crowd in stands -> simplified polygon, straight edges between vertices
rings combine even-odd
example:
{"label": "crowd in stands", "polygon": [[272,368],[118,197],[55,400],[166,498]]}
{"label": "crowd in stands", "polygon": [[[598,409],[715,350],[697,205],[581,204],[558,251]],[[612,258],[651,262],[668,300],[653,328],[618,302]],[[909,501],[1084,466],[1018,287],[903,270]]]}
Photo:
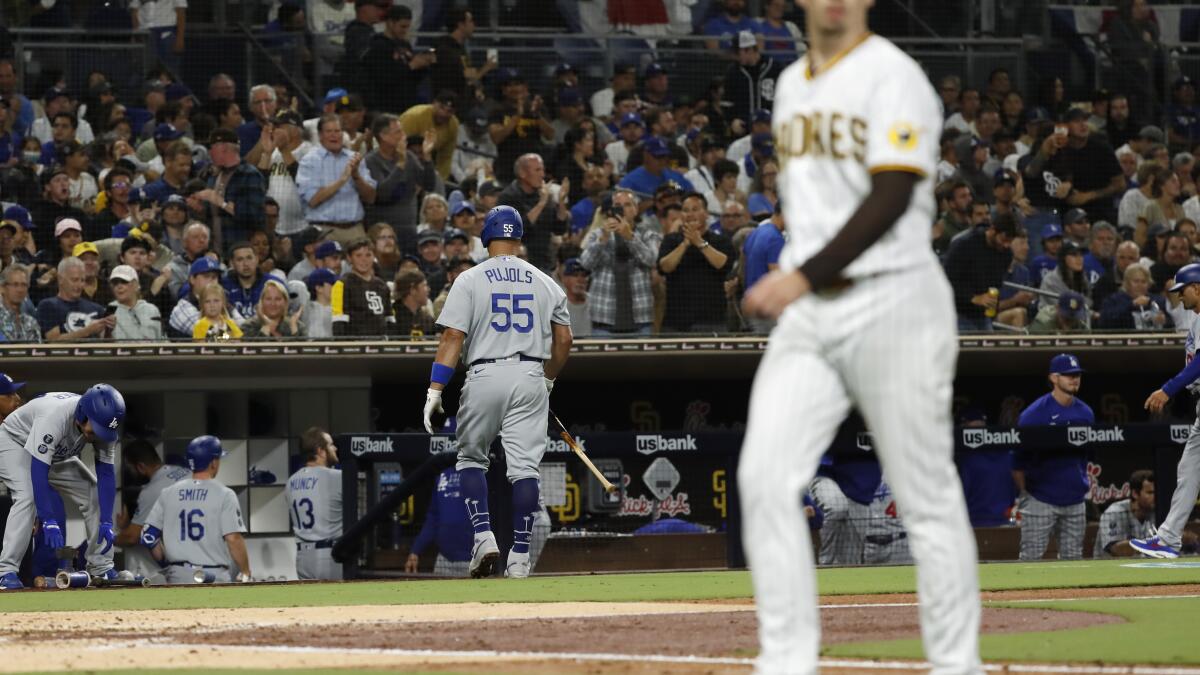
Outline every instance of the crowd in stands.
{"label": "crowd in stands", "polygon": [[[286,83],[240,81],[225,73],[212,74],[204,91],[191,91],[165,68],[152,72],[137,100],[122,100],[101,70],[76,83],[62,77],[44,92],[28,92],[11,61],[0,60],[0,192],[5,208],[0,226],[0,335],[10,342],[86,340],[426,337],[437,332],[436,317],[456,276],[488,255],[478,236],[485,213],[496,205],[513,205],[526,218],[522,256],[556,278],[567,292],[576,337],[695,332],[764,332],[771,325],[743,318],[738,309],[743,292],[775,266],[787,236],[780,210],[771,117],[776,78],[804,47],[786,0],[766,1],[761,19],[746,15],[744,0],[720,0],[702,29],[725,68],[724,78],[706,92],[682,91],[665,64],[618,65],[602,88],[586,88],[575,64],[559,62],[548,86],[533,88],[524,73],[467,49],[476,25],[468,9],[446,10],[443,34],[428,47],[413,46],[413,11],[389,0],[344,2],[339,85],[324,92],[317,110],[303,110]],[[962,330],[1170,329],[1179,308],[1162,291],[1178,268],[1199,256],[1200,111],[1191,79],[1177,80],[1166,129],[1133,117],[1136,107],[1124,93],[1097,91],[1090,101],[1072,103],[1058,79],[1038,88],[1045,96],[1027,98],[1002,67],[978,84],[947,76],[936,83],[946,115],[936,187],[940,213],[930,239],[953,284]],[[304,6],[284,2],[277,21],[302,25]]]}

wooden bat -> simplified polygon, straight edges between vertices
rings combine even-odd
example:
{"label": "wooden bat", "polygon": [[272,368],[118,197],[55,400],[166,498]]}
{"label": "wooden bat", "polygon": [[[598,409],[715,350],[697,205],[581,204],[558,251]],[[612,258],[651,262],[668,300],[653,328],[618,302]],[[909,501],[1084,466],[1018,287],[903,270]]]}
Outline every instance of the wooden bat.
{"label": "wooden bat", "polygon": [[614,493],[618,491],[618,487],[610,482],[597,468],[588,457],[572,436],[558,417],[551,410],[551,414],[555,421],[561,429],[560,435],[580,460],[582,461],[592,474],[601,484],[607,493]]}

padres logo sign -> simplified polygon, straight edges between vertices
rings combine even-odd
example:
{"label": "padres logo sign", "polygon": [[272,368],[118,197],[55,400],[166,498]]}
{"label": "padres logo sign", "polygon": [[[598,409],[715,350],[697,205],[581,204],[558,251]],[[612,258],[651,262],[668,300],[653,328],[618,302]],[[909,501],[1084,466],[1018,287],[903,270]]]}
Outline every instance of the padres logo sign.
{"label": "padres logo sign", "polygon": [[918,138],[917,130],[907,123],[899,122],[891,127],[888,132],[888,139],[891,144],[898,149],[906,151],[913,150],[916,146]]}

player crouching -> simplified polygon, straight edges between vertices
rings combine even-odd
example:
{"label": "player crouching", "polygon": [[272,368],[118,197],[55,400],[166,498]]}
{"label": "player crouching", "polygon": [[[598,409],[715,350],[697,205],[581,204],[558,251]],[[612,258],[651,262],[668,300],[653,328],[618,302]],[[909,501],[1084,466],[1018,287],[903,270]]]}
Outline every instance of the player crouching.
{"label": "player crouching", "polygon": [[250,568],[243,534],[246,530],[237,497],[231,489],[215,480],[220,468],[220,458],[227,454],[217,437],[208,435],[195,438],[187,447],[186,457],[193,476],[163,490],[146,521],[140,542],[149,549],[153,557],[166,565],[165,573],[168,584],[190,584],[210,581],[227,582],[234,580],[231,563],[239,570],[236,581],[250,581]]}

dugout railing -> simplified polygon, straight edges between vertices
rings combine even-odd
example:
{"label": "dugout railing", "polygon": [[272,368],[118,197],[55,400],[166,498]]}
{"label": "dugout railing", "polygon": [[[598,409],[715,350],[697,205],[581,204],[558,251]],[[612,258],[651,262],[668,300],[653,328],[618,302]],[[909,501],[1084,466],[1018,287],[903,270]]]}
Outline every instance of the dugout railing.
{"label": "dugout railing", "polygon": [[[551,437],[543,465],[543,491],[553,524],[542,571],[589,571],[635,569],[743,567],[736,465],[743,434],[741,432],[581,432],[575,436],[603,473],[621,488],[618,498],[607,502],[599,484],[559,438]],[[423,522],[437,473],[453,464],[454,440],[449,434],[343,434],[336,439],[342,456],[345,539],[339,546],[349,577],[399,576],[410,543]],[[958,463],[983,453],[1004,454],[1017,449],[1085,454],[1091,486],[1087,498],[1093,521],[1106,504],[1129,496],[1128,476],[1136,469],[1153,469],[1156,475],[1157,519],[1165,518],[1175,484],[1175,469],[1191,426],[1186,424],[1141,423],[1137,424],[1031,428],[961,428],[954,431]],[[492,518],[502,550],[507,550],[510,507],[502,453],[498,441],[492,449],[495,460],[489,473]],[[874,462],[873,437],[848,424],[841,429],[829,451],[834,462]],[[997,553],[987,541],[989,528],[976,529],[985,558],[1016,558],[1016,549]],[[1007,470],[990,476],[992,481],[1012,481]],[[1012,546],[1013,536],[1001,537],[1003,547]]]}

